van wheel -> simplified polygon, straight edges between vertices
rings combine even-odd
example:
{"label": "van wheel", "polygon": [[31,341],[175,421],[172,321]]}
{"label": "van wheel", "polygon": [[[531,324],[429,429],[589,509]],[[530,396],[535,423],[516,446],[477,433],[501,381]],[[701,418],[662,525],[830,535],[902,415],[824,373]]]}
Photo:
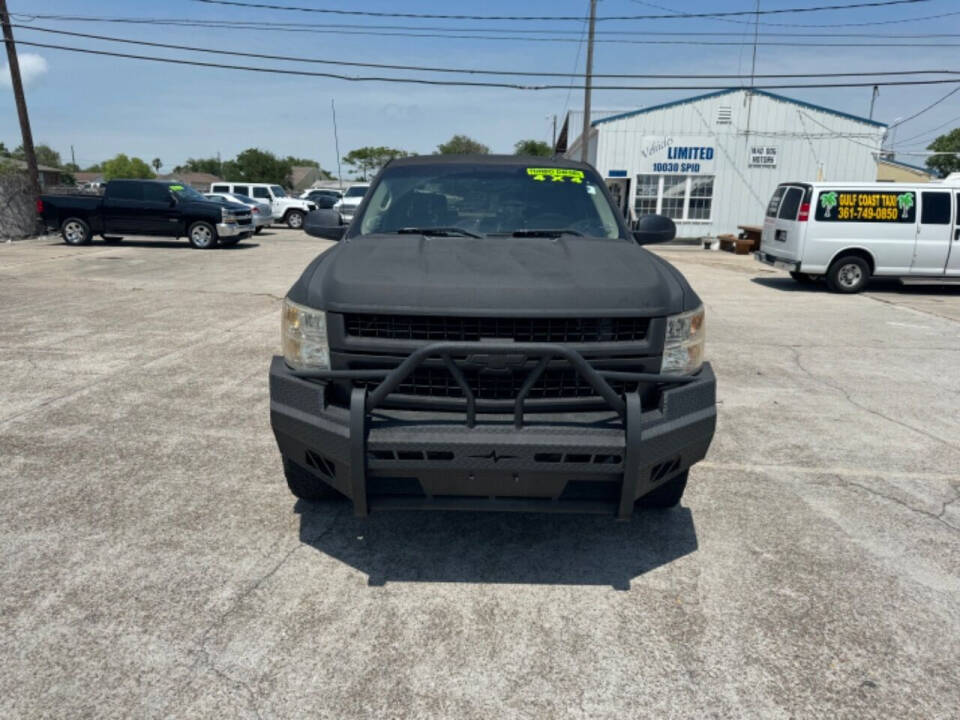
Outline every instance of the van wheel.
{"label": "van wheel", "polygon": [[661,485],[637,501],[637,505],[642,508],[668,509],[677,506],[682,498],[687,482],[689,470],[687,470]]}
{"label": "van wheel", "polygon": [[327,501],[331,500],[344,499],[343,495],[323,481],[318,478],[286,457],[283,457],[284,470],[288,486],[293,495],[300,499],[311,502]]}
{"label": "van wheel", "polygon": [[846,256],[838,259],[832,264],[826,275],[826,281],[830,290],[834,292],[849,294],[860,292],[865,286],[870,276],[870,269],[868,263],[860,256]]}
{"label": "van wheel", "polygon": [[196,222],[188,229],[188,238],[191,245],[197,249],[209,249],[217,246],[217,238],[215,230],[209,223],[203,222]]}
{"label": "van wheel", "polygon": [[791,271],[790,275],[792,279],[801,284],[811,284],[813,281],[813,277],[806,273]]}
{"label": "van wheel", "polygon": [[91,233],[89,225],[83,220],[79,218],[68,218],[61,224],[61,234],[66,244],[73,245],[82,245],[91,243]]}
{"label": "van wheel", "polygon": [[287,214],[286,219],[289,228],[294,229],[301,229],[304,223],[304,215],[301,211],[293,210]]}

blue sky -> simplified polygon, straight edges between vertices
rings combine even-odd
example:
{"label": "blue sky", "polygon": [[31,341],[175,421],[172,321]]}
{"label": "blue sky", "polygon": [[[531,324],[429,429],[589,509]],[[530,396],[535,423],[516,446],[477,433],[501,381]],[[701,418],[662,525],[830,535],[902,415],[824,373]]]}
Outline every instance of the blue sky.
{"label": "blue sky", "polygon": [[[92,56],[22,46],[20,52],[41,56],[27,62],[36,72],[27,89],[35,142],[49,143],[68,160],[72,144],[82,167],[121,152],[149,159],[160,156],[167,170],[190,156],[221,155],[225,159],[250,146],[319,160],[324,167],[336,170],[330,101],[336,99],[341,153],[365,145],[386,145],[426,154],[455,133],[466,133],[500,152],[509,152],[518,138],[550,139],[550,116],[582,104],[582,92],[435,87],[347,82],[333,79],[278,76]],[[576,65],[579,33],[572,33],[572,43],[393,37],[69,22],[35,19],[36,26],[146,40],[255,52],[386,63],[570,72]],[[259,22],[335,23],[580,31],[581,22],[513,23],[509,22],[341,17],[211,5],[185,0],[7,0],[11,12],[123,17],[224,19]],[[873,36],[847,40],[856,43],[903,42],[877,34],[960,33],[960,14],[928,21],[910,18],[960,11],[957,0],[932,0],[912,5],[817,13],[767,16],[764,20],[784,25],[761,27],[760,42],[787,41],[780,33],[857,32]],[[757,72],[816,72],[826,81],[832,72],[956,67],[957,47],[895,48],[873,46],[842,48],[759,47]],[[751,46],[597,44],[595,72],[654,73],[750,72]],[[487,0],[481,3],[452,0],[274,0],[280,4],[333,8],[433,13],[583,15],[588,0]],[[752,40],[753,27],[746,17],[742,22],[701,19],[597,23],[600,31],[630,31],[629,39],[716,41]],[[228,58],[49,35],[16,28],[16,38],[177,58],[323,70],[324,66]],[[658,14],[657,4],[681,12],[753,9],[755,0],[601,0],[599,15]],[[912,113],[946,93],[952,86],[882,88],[874,117],[888,123]],[[897,130],[900,140],[926,132],[907,146],[917,149],[939,133],[926,131],[958,117],[939,132],[960,125],[960,93]],[[867,115],[871,89],[822,89],[777,90],[783,94],[859,115]],[[604,91],[595,93],[594,107],[631,109],[693,95],[701,91]],[[10,148],[21,142],[9,84],[0,87],[0,139]],[[820,0],[761,0],[762,9],[830,4]],[[346,74],[375,74],[362,68],[347,69]],[[856,23],[883,21],[892,24],[857,27]],[[937,42],[960,45],[958,38],[937,38]]]}

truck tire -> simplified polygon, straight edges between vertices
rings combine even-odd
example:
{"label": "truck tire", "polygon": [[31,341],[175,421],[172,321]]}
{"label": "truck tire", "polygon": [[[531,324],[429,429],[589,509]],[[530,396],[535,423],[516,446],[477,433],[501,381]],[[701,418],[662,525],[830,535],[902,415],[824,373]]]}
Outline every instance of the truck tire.
{"label": "truck tire", "polygon": [[211,249],[217,246],[218,241],[215,228],[210,224],[202,221],[193,223],[188,230],[188,239],[192,247],[199,249]]}
{"label": "truck tire", "polygon": [[678,505],[684,493],[688,477],[688,470],[667,481],[648,494],[640,498],[637,503],[641,508],[669,509]]}
{"label": "truck tire", "polygon": [[265,226],[259,226],[255,228],[254,233],[255,234],[259,234],[263,231],[264,227]]}
{"label": "truck tire", "polygon": [[285,221],[290,229],[300,229],[303,227],[305,215],[302,211],[296,210],[291,210],[286,214]]}
{"label": "truck tire", "polygon": [[66,244],[73,245],[82,245],[91,243],[91,231],[87,222],[79,218],[72,217],[64,220],[61,226],[61,234]]}
{"label": "truck tire", "polygon": [[343,495],[312,474],[289,459],[290,458],[283,457],[284,470],[288,486],[293,495],[300,499],[310,502],[316,502],[345,499]]}
{"label": "truck tire", "polygon": [[826,281],[829,289],[834,292],[848,294],[858,293],[865,287],[870,276],[870,269],[868,263],[860,256],[851,255],[838,258],[830,267],[826,275]]}

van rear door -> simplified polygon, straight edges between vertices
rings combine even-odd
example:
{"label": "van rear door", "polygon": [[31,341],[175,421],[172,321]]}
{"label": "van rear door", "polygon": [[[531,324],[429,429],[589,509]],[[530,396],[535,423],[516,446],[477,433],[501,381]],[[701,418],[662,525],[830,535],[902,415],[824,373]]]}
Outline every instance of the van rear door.
{"label": "van rear door", "polygon": [[812,187],[804,184],[791,183],[778,186],[767,208],[760,249],[765,253],[788,260],[799,261],[802,255],[803,233],[809,218]]}

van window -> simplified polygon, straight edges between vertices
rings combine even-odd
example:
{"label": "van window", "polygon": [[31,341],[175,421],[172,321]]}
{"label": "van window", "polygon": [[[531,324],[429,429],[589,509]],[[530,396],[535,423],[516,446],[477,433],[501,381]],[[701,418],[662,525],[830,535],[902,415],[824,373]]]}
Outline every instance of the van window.
{"label": "van window", "polygon": [[951,219],[950,194],[946,192],[921,192],[922,199],[921,220],[921,224],[950,224]]}
{"label": "van window", "polygon": [[234,185],[232,192],[235,194],[240,194],[245,195],[249,194],[249,187],[242,185]]}
{"label": "van window", "polygon": [[803,191],[799,188],[794,187],[787,190],[783,197],[778,214],[779,219],[796,220],[798,211],[803,195]]}
{"label": "van window", "polygon": [[271,196],[267,188],[263,187],[253,187],[253,197],[256,198],[266,199],[270,200]]}
{"label": "van window", "polygon": [[230,187],[227,185],[213,185],[211,188],[211,192],[216,193],[230,192]]}
{"label": "van window", "polygon": [[776,218],[781,199],[786,189],[786,188],[780,185],[776,190],[768,205],[766,213],[766,217]]}

